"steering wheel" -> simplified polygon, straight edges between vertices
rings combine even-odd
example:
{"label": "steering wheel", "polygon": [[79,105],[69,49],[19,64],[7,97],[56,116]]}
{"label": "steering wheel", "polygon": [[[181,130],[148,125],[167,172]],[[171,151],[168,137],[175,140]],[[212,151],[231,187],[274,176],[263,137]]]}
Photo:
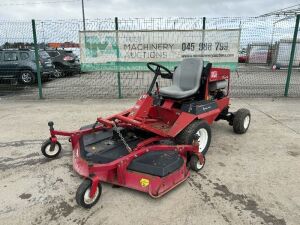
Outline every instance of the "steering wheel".
{"label": "steering wheel", "polygon": [[[167,68],[164,66],[154,62],[151,62],[147,63],[147,65],[148,69],[154,73],[155,74],[160,75],[164,77],[172,76],[172,72]],[[156,66],[154,69],[153,66]],[[161,70],[162,68],[163,72]]]}

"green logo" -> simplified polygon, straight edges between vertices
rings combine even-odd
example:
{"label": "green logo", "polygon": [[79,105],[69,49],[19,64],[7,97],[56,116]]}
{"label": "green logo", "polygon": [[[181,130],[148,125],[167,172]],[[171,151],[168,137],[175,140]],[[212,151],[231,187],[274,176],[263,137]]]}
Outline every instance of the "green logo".
{"label": "green logo", "polygon": [[110,55],[114,56],[117,54],[118,46],[117,46],[115,37],[109,36],[103,37],[105,38],[100,38],[97,36],[86,36],[84,40],[85,40],[85,53],[86,57],[89,57],[96,58],[102,55]]}

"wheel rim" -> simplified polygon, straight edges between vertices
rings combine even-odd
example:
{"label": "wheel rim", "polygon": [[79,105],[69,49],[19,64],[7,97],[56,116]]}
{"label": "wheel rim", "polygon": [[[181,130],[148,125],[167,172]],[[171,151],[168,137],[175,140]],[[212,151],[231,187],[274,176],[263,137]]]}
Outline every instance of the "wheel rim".
{"label": "wheel rim", "polygon": [[59,152],[59,148],[58,144],[55,144],[55,146],[53,150],[51,150],[51,144],[49,144],[45,149],[45,153],[50,156],[54,156],[55,155]]}
{"label": "wheel rim", "polygon": [[244,129],[247,129],[250,123],[250,117],[251,116],[247,115],[244,120],[244,125],[243,123]]}
{"label": "wheel rim", "polygon": [[196,165],[197,169],[200,170],[204,165],[203,163],[202,165],[199,161],[199,159]]}
{"label": "wheel rim", "polygon": [[206,129],[204,128],[200,128],[197,132],[196,134],[198,135],[198,140],[197,140],[199,144],[199,152],[203,152],[206,146],[207,146],[208,140],[208,133]]}
{"label": "wheel rim", "polygon": [[31,77],[30,73],[26,72],[24,73],[22,73],[21,77],[22,81],[26,83],[30,83],[32,81],[32,77]]}
{"label": "wheel rim", "polygon": [[84,199],[83,199],[85,204],[89,205],[93,203],[94,203],[97,198],[99,194],[99,189],[97,186],[97,189],[95,193],[93,198],[90,198],[90,188],[87,189],[84,195]]}
{"label": "wheel rim", "polygon": [[54,76],[57,78],[59,78],[63,76],[63,73],[61,69],[56,69],[54,73]]}

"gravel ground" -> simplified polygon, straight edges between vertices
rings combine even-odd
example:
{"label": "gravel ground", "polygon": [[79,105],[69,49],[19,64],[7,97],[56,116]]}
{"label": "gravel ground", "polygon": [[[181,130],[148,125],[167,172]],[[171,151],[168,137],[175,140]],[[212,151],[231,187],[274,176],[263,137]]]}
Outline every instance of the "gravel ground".
{"label": "gravel ground", "polygon": [[124,109],[132,105],[135,101],[126,99],[120,100],[53,101],[18,101],[1,99],[0,104],[0,171],[0,196],[1,200],[0,211],[0,223],[5,225],[30,224],[78,224],[145,224],[226,224],[259,224],[298,225],[300,220],[300,99],[232,99],[232,109],[243,107],[250,108],[252,115],[252,124],[246,135],[235,135],[225,121],[212,124],[212,143],[207,155],[206,167],[199,173],[191,172],[191,177],[185,182],[160,199],[153,199],[146,194],[124,188],[113,188],[107,184],[103,184],[103,192],[99,202],[90,211],[77,206],[75,199],[75,192],[82,179],[73,171],[71,157],[71,148],[67,140],[62,140],[63,152],[59,158],[51,161],[44,158],[40,151],[41,142],[48,137],[47,120],[53,120],[56,128],[71,130],[94,121],[99,114],[106,116]]}

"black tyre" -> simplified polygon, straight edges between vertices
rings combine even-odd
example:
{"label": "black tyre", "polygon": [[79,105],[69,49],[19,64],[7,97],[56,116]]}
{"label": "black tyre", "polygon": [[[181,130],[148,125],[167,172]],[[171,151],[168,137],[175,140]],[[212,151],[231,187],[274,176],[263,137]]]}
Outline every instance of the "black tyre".
{"label": "black tyre", "polygon": [[50,139],[48,139],[42,144],[41,149],[41,151],[44,156],[48,158],[55,158],[60,154],[61,150],[61,144],[59,142],[53,143],[52,143]]}
{"label": "black tyre", "polygon": [[193,143],[193,141],[198,141],[199,143],[199,152],[200,152],[204,155],[206,154],[209,148],[211,140],[211,129],[209,125],[206,121],[202,120],[195,120],[176,136],[176,142],[179,144],[187,144],[189,145]]}
{"label": "black tyre", "polygon": [[29,85],[34,84],[36,79],[35,75],[30,71],[21,71],[20,74],[19,79],[22,84]]}
{"label": "black tyre", "polygon": [[85,179],[78,188],[76,194],[76,200],[77,204],[83,207],[88,209],[95,205],[98,201],[101,195],[102,191],[102,187],[100,183],[99,183],[95,194],[93,198],[90,198],[89,196],[90,190],[92,183],[92,181],[88,179]]}
{"label": "black tyre", "polygon": [[244,109],[240,109],[234,114],[233,123],[233,128],[234,132],[238,134],[242,134],[246,132],[248,129],[250,125],[251,117],[250,111],[247,109],[242,108]]}
{"label": "black tyre", "polygon": [[190,162],[190,168],[195,171],[197,172],[201,170],[204,167],[205,163],[205,158],[204,157],[204,162],[202,165],[200,162],[197,156],[196,155],[192,155],[189,164]]}
{"label": "black tyre", "polygon": [[49,75],[44,76],[42,78],[42,82],[45,82],[49,81],[49,77],[50,79]]}
{"label": "black tyre", "polygon": [[65,74],[62,68],[58,66],[57,66],[53,74],[54,77],[57,78],[61,78],[65,76]]}

